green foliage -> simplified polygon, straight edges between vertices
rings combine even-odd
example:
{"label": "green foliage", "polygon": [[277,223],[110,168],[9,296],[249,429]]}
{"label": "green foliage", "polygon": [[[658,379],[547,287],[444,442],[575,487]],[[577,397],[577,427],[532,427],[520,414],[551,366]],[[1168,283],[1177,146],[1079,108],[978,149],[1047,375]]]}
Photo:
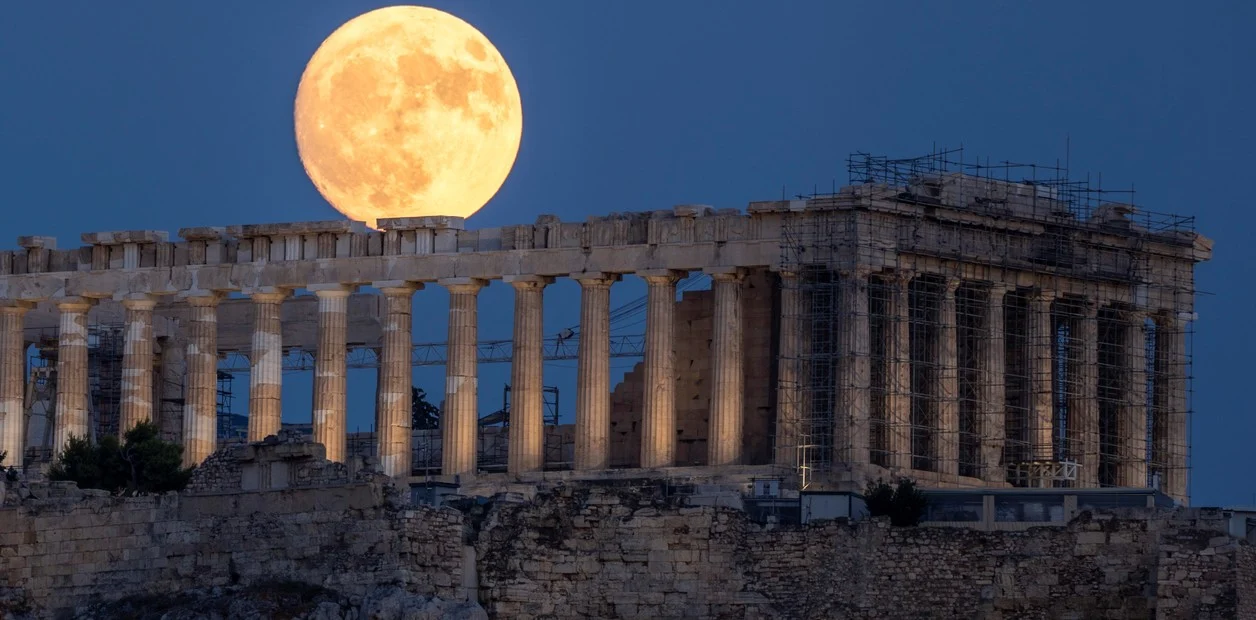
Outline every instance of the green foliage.
{"label": "green foliage", "polygon": [[48,472],[51,480],[72,480],[81,488],[102,489],[116,494],[133,495],[183,490],[190,480],[192,469],[181,467],[183,449],[179,445],[161,440],[154,424],[146,422],[139,424],[125,434],[124,442],[120,444],[116,437],[108,436],[95,445],[83,438],[71,436],[65,449]]}
{"label": "green foliage", "polygon": [[439,408],[427,401],[425,391],[417,387],[412,387],[412,428],[416,430],[427,430],[439,428]]}
{"label": "green foliage", "polygon": [[926,497],[909,478],[901,478],[896,486],[880,480],[869,484],[865,493],[865,503],[871,516],[889,516],[893,526],[916,526],[923,517],[927,504]]}
{"label": "green foliage", "polygon": [[19,480],[20,476],[20,472],[16,466],[3,467],[3,464],[8,455],[7,451],[0,451],[0,470],[8,482],[15,482]]}

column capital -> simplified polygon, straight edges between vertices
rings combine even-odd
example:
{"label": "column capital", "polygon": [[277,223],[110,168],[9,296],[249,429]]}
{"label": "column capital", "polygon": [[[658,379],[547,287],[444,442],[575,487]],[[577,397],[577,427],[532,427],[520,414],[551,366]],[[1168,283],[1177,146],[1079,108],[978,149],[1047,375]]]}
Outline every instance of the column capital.
{"label": "column capital", "polygon": [[839,277],[845,279],[849,279],[853,278],[866,280],[873,273],[873,269],[870,267],[861,265],[853,267],[844,268],[837,270]]}
{"label": "column capital", "polygon": [[794,267],[779,267],[772,270],[783,280],[796,280],[800,278],[800,275],[798,269]]}
{"label": "column capital", "polygon": [[488,284],[488,280],[484,279],[467,277],[442,278],[436,282],[446,288],[451,294],[458,293],[467,294],[465,293],[477,294],[484,287]]}
{"label": "column capital", "polygon": [[684,272],[676,270],[664,269],[648,269],[636,271],[636,274],[643,279],[651,286],[668,286],[673,285],[680,280]]}
{"label": "column capital", "polygon": [[702,270],[703,273],[709,276],[715,281],[741,281],[746,275],[745,269],[738,267],[707,267]]}
{"label": "column capital", "polygon": [[371,286],[381,291],[384,296],[398,296],[411,295],[417,291],[424,289],[424,285],[419,282],[403,280],[389,280],[385,281],[378,281],[372,282]]}
{"label": "column capital", "polygon": [[1194,319],[1192,313],[1179,313],[1169,309],[1163,309],[1152,313],[1152,318],[1155,320],[1158,327],[1173,328],[1177,328]]}
{"label": "column capital", "polygon": [[5,300],[0,303],[0,314],[21,316],[31,309],[35,307],[35,303],[30,301],[18,300]]}
{"label": "column capital", "polygon": [[56,300],[56,307],[62,312],[86,312],[96,303],[94,299],[82,297],[66,297]]}
{"label": "column capital", "polygon": [[1100,303],[1092,297],[1082,297],[1071,300],[1080,312],[1082,317],[1088,319],[1093,319],[1097,317],[1098,310]]}
{"label": "column capital", "polygon": [[357,291],[357,285],[337,284],[316,284],[308,285],[306,288],[320,298],[345,298]]}
{"label": "column capital", "polygon": [[572,273],[569,277],[579,283],[582,289],[595,288],[609,288],[612,284],[621,280],[622,274],[602,272],[580,272],[578,273]]}
{"label": "column capital", "polygon": [[997,296],[1001,298],[1014,288],[1004,282],[995,281],[988,284],[987,289],[991,296]]}
{"label": "column capital", "polygon": [[886,282],[896,286],[907,287],[917,274],[913,271],[901,269],[894,269],[881,272],[878,275],[883,278]]}
{"label": "column capital", "polygon": [[217,306],[218,304],[225,295],[217,291],[202,291],[185,291],[179,294],[179,298],[183,299],[189,306],[198,307],[206,307]]}
{"label": "column capital", "polygon": [[1026,292],[1026,297],[1035,301],[1044,301],[1048,302],[1053,301],[1059,297],[1060,293],[1057,289],[1045,287],[1037,287]]}
{"label": "column capital", "polygon": [[1145,320],[1153,315],[1148,309],[1142,308],[1114,305],[1111,308],[1119,320],[1134,323],[1141,323],[1147,321]]}
{"label": "column capital", "polygon": [[964,280],[960,278],[944,276],[943,282],[946,295],[954,296],[959,287],[963,284]]}
{"label": "column capital", "polygon": [[255,287],[243,289],[243,293],[257,303],[270,304],[278,304],[282,302],[291,295],[292,291],[290,288],[282,287]]}
{"label": "column capital", "polygon": [[147,294],[129,294],[120,299],[121,305],[128,310],[151,311],[155,308],[157,301],[155,297]]}
{"label": "column capital", "polygon": [[554,282],[554,278],[550,276],[528,275],[508,275],[501,278],[507,283],[517,290],[542,289],[546,286]]}

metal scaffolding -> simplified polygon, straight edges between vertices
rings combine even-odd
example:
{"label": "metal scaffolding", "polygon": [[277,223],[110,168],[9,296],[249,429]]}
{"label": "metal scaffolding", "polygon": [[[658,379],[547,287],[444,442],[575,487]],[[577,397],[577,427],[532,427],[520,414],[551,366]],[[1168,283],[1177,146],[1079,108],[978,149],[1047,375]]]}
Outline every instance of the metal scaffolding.
{"label": "metal scaffolding", "polygon": [[[966,162],[962,150],[942,150],[923,157],[898,160],[858,153],[848,159],[851,186],[830,194],[799,195],[783,222],[781,270],[797,275],[781,280],[782,295],[792,295],[797,304],[783,304],[782,325],[791,325],[798,352],[781,358],[795,384],[779,384],[798,416],[795,452],[800,483],[805,489],[825,471],[840,475],[860,462],[908,473],[927,472],[951,479],[1020,486],[1167,486],[1184,491],[1189,467],[1186,431],[1190,414],[1190,338],[1193,313],[1177,310],[1194,295],[1192,266],[1155,248],[1193,243],[1193,219],[1133,208],[1133,191],[1106,191],[1089,178],[1070,179],[1067,167]],[[936,207],[1030,225],[982,226],[964,218],[936,216]],[[973,273],[1004,274],[975,280]]]}

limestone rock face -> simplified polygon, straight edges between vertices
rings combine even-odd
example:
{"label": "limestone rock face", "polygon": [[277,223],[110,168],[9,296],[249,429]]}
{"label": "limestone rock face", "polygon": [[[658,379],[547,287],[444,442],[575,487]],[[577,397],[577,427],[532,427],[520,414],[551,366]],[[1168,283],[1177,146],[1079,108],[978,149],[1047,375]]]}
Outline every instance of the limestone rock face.
{"label": "limestone rock face", "polygon": [[361,617],[366,620],[487,620],[487,615],[483,608],[472,602],[453,602],[411,594],[398,587],[393,586],[375,591],[361,606]]}
{"label": "limestone rock face", "polygon": [[[198,589],[167,596],[134,597],[111,603],[93,606],[77,615],[79,619],[200,620],[265,620],[277,617],[303,620],[487,620],[487,614],[477,603],[464,601],[458,602],[408,592],[397,586],[387,586],[371,591],[364,597],[352,597],[327,589],[290,583],[274,583],[243,587]],[[3,616],[4,620],[23,620],[37,616],[10,613]]]}

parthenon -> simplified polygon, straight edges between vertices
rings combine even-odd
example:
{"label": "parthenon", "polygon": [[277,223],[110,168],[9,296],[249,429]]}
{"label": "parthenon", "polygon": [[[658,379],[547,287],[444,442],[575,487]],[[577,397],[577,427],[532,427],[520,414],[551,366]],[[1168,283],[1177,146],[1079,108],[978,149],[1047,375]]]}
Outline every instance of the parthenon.
{"label": "parthenon", "polygon": [[[80,248],[59,250],[51,237],[19,237],[19,249],[0,252],[0,450],[33,461],[41,432],[55,454],[70,438],[97,433],[89,401],[89,317],[115,315],[125,328],[116,432],[163,416],[172,417],[188,465],[200,463],[218,447],[216,388],[221,358],[227,350],[245,350],[249,359],[248,439],[256,441],[279,432],[284,351],[296,345],[312,349],[314,361],[313,435],[333,461],[346,459],[346,351],[357,345],[378,356],[375,451],[386,474],[405,479],[415,472],[411,411],[413,297],[436,285],[450,292],[438,476],[478,476],[477,294],[492,279],[509,283],[515,295],[506,476],[557,469],[584,476],[622,467],[654,470],[691,465],[780,473],[799,487],[861,489],[868,480],[906,474],[929,486],[1157,486],[1179,501],[1188,499],[1189,327],[1194,318],[1194,266],[1211,257],[1211,241],[1194,231],[1190,218],[1153,214],[1066,182],[1016,179],[867,158],[862,176],[831,194],[750,203],[744,211],[692,205],[567,222],[543,215],[533,224],[471,230],[457,217],[383,218],[375,231],[349,221],[184,228],[175,242],[159,230],[87,233]],[[559,278],[576,279],[581,291],[572,459],[551,463],[545,455],[542,319],[546,287]],[[642,278],[648,288],[642,361],[622,399],[611,380],[610,289],[625,276]],[[51,420],[37,431],[31,421],[29,347],[51,332],[56,334],[43,375],[55,386]],[[709,338],[677,330],[686,301],[677,302],[677,282],[691,272],[710,275]],[[705,455],[678,459],[681,391],[699,400]],[[284,308],[309,302],[317,307],[316,333],[296,344],[285,333]],[[613,459],[619,434],[633,447],[627,459]],[[678,367],[677,358],[703,357],[700,371]],[[173,389],[164,379],[169,360],[178,360]],[[372,324],[354,326],[365,311]]]}

